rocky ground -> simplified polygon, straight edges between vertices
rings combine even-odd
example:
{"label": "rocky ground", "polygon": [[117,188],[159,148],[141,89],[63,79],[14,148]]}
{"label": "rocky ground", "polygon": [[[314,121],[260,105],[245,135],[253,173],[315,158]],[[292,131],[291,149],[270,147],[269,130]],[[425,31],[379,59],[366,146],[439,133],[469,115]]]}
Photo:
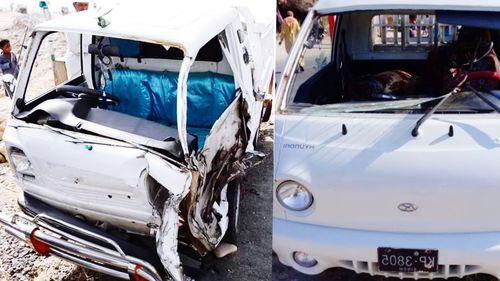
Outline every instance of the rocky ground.
{"label": "rocky ground", "polygon": [[[272,180],[272,156],[273,134],[272,125],[266,123],[262,125],[259,149],[269,155],[264,163],[247,174],[242,183],[246,191],[243,199],[240,214],[240,236],[238,244],[238,250],[235,254],[216,261],[209,270],[201,272],[197,280],[271,280],[271,236],[272,196],[271,192]],[[54,257],[40,257],[28,247],[7,235],[0,226],[0,281],[12,280],[23,281],[27,280],[40,281],[53,280],[78,281],[117,280],[107,276],[78,267]],[[17,55],[26,30],[30,31],[33,26],[42,20],[39,16],[30,16],[0,11],[0,38],[9,38]],[[19,210],[16,201],[20,189],[15,183],[8,164],[0,164],[0,212],[11,214]],[[4,96],[3,84],[0,88],[0,136],[2,132],[10,109],[10,99]],[[53,84],[52,70],[48,69],[36,77],[37,87],[42,87]],[[41,52],[44,65],[50,66],[49,52],[57,51],[65,43],[61,41],[54,41],[52,47]]]}

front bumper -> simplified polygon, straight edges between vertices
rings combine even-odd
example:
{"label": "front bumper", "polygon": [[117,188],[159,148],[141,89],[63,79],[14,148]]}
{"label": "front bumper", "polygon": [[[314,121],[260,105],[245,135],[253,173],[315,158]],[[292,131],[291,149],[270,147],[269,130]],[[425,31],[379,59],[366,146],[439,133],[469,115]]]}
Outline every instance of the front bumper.
{"label": "front bumper", "polygon": [[[346,268],[361,273],[391,277],[419,279],[428,278],[442,278],[461,277],[481,273],[488,274],[500,279],[500,232],[474,233],[430,234],[397,233],[354,230],[305,224],[274,218],[273,223],[273,249],[279,258],[280,262],[306,274],[318,274],[329,268],[336,267]],[[435,273],[396,273],[379,271],[377,260],[377,247],[385,247],[419,249],[438,249],[439,270]],[[302,267],[293,260],[293,254],[296,250],[310,254],[319,262],[311,268]]]}
{"label": "front bumper", "polygon": [[[40,214],[33,216],[20,212],[12,216],[0,213],[0,224],[4,226],[6,232],[33,247],[40,255],[52,255],[86,268],[119,278],[127,280],[138,280],[161,281],[162,279],[153,266],[147,262],[135,257],[126,254],[116,242],[106,237],[94,233],[49,216],[44,214]],[[78,233],[84,234],[93,238],[109,246],[107,247],[87,241],[67,232],[62,231],[55,226],[61,225]]]}

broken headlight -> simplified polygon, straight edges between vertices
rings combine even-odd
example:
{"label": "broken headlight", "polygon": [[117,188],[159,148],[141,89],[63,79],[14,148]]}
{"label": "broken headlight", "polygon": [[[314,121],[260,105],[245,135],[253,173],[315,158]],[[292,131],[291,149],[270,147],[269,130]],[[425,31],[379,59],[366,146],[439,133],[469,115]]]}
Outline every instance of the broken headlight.
{"label": "broken headlight", "polygon": [[25,154],[21,149],[14,147],[9,148],[10,153],[9,154],[10,162],[13,167],[15,172],[21,175],[35,176],[34,173],[33,168],[31,163]]}
{"label": "broken headlight", "polygon": [[308,209],[312,205],[313,201],[313,197],[311,193],[302,185],[294,181],[285,181],[278,185],[276,192],[276,196],[279,203],[286,208],[293,211],[302,211]]}

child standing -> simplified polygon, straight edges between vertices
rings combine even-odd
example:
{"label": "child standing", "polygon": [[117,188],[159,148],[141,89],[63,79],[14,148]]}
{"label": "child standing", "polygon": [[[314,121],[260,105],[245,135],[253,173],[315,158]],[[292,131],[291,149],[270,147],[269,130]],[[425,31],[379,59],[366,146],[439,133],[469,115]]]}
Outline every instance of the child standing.
{"label": "child standing", "polygon": [[12,74],[17,80],[17,78],[19,71],[19,67],[17,58],[11,49],[10,41],[6,39],[2,40],[0,40],[0,49],[2,52],[0,55],[0,67],[3,74]]}
{"label": "child standing", "polygon": [[[0,68],[3,75],[7,74],[11,74],[16,80],[19,72],[19,67],[17,58],[12,51],[11,46],[9,40],[5,39],[0,41],[0,48],[1,52],[0,57]],[[5,85],[6,96],[12,97],[13,92],[13,88],[10,83],[6,82]]]}

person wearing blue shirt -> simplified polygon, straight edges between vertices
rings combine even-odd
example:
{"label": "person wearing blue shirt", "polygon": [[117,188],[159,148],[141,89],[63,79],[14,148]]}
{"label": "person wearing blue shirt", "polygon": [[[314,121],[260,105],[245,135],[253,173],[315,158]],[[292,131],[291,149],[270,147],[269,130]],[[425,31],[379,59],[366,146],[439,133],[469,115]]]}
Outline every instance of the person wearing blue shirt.
{"label": "person wearing blue shirt", "polygon": [[11,74],[16,78],[17,78],[19,71],[19,67],[17,58],[13,52],[11,52],[11,46],[9,40],[5,39],[0,41],[0,48],[2,52],[0,56],[0,67],[3,74]]}
{"label": "person wearing blue shirt", "polygon": [[[10,41],[6,39],[2,39],[4,40],[0,40],[0,50],[2,51],[0,55],[0,68],[3,75],[7,74],[11,74],[16,80],[19,72],[19,66],[17,58],[13,52],[11,48]],[[9,90],[8,84],[6,87],[6,93],[8,96],[12,96],[12,94]]]}

